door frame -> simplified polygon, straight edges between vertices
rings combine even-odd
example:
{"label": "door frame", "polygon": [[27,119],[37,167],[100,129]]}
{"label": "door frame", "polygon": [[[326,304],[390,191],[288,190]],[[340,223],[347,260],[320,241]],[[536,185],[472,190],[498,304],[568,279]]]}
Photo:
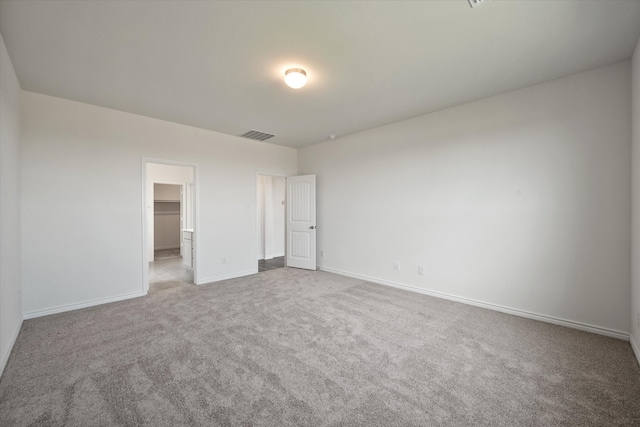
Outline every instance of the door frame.
{"label": "door frame", "polygon": [[[149,253],[148,242],[147,199],[147,164],[160,164],[193,168],[193,222],[194,255],[193,264],[194,284],[198,284],[197,271],[199,251],[199,240],[197,236],[199,229],[199,165],[195,163],[171,160],[146,157],[142,157],[141,161],[142,193],[141,201],[142,213],[142,280],[142,294],[147,295],[149,288]],[[165,182],[168,184],[178,184],[176,183]]]}
{"label": "door frame", "polygon": [[258,207],[257,203],[258,197],[258,188],[257,181],[259,176],[267,176],[285,178],[285,191],[284,197],[285,205],[284,228],[284,249],[285,257],[284,266],[287,267],[286,261],[287,241],[286,237],[287,233],[286,214],[287,195],[286,186],[286,181],[289,175],[280,173],[269,172],[263,171],[256,171],[254,182],[255,187],[254,190],[256,207],[255,211],[254,220],[254,226],[255,228],[254,233],[256,245],[254,258],[256,262],[256,272],[258,272],[258,267],[257,265],[259,252],[259,248],[257,243],[258,237],[258,230],[257,226],[258,218]]}

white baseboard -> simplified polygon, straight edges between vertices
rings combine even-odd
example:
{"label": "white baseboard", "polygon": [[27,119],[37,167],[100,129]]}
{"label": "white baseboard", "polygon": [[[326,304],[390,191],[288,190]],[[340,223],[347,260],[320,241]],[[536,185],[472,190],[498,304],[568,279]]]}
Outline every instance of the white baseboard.
{"label": "white baseboard", "polygon": [[1,355],[0,364],[0,378],[3,373],[12,351],[22,326],[23,319],[19,319],[17,328],[13,331],[6,353]]}
{"label": "white baseboard", "polygon": [[146,294],[141,291],[112,297],[99,299],[78,303],[54,307],[40,310],[36,310],[24,313],[23,317],[25,320],[44,316],[54,314],[75,310],[89,307],[124,300],[143,296]]}
{"label": "white baseboard", "polygon": [[197,281],[195,285],[203,285],[224,280],[242,277],[250,275],[257,274],[258,270],[257,265],[256,268],[239,272],[222,275],[206,278]]}
{"label": "white baseboard", "polygon": [[[440,298],[462,303],[522,317],[571,328],[628,341],[630,340],[630,335],[625,332],[555,317],[485,302],[472,299],[429,290],[410,285],[390,281],[326,267],[319,267],[320,270],[349,277],[355,278],[383,285],[389,286]],[[640,354],[636,350],[636,355]]]}
{"label": "white baseboard", "polygon": [[640,349],[635,341],[633,334],[630,334],[630,343],[633,351],[635,355],[637,361],[640,366]]}

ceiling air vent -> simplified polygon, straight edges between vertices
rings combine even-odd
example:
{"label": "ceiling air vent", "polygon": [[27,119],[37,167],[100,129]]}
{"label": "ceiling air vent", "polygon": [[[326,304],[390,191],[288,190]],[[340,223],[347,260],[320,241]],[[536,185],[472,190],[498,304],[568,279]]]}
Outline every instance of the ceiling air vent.
{"label": "ceiling air vent", "polygon": [[478,6],[491,0],[468,0],[471,7],[473,8]]}
{"label": "ceiling air vent", "polygon": [[275,135],[254,130],[251,130],[239,136],[241,137],[262,141],[264,141],[271,138],[275,136]]}

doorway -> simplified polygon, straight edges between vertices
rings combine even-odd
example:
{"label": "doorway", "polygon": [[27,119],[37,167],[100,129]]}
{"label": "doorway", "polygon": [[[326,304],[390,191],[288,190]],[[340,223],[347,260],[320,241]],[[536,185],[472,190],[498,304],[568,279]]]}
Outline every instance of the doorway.
{"label": "doorway", "polygon": [[181,244],[180,240],[181,230],[183,229],[181,212],[182,208],[181,200],[182,196],[182,186],[175,184],[166,184],[154,183],[154,261],[177,258],[181,258]]}
{"label": "doorway", "polygon": [[258,174],[256,186],[257,190],[257,213],[256,217],[257,241],[257,251],[258,273],[284,267],[285,263],[284,257],[285,253],[285,205],[286,179],[281,176]]}
{"label": "doorway", "polygon": [[193,284],[193,271],[187,267],[183,260],[184,252],[181,237],[186,226],[184,219],[184,205],[183,201],[184,185],[172,184],[165,184],[154,182],[153,186],[154,224],[154,259],[149,265],[149,291],[155,291]]}
{"label": "doorway", "polygon": [[196,253],[195,249],[196,237],[196,205],[195,188],[196,166],[167,161],[143,160],[144,182],[144,235],[144,267],[143,292],[158,291],[194,285],[196,281]]}

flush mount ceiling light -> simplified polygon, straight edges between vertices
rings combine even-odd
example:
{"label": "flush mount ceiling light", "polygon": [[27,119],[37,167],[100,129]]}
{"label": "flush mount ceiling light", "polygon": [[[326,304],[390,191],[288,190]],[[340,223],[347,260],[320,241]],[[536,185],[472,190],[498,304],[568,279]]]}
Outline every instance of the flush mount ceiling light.
{"label": "flush mount ceiling light", "polygon": [[293,68],[286,70],[284,80],[287,85],[293,89],[297,89],[301,88],[306,84],[307,80],[306,72],[302,69],[298,68]]}
{"label": "flush mount ceiling light", "polygon": [[470,6],[473,8],[479,6],[481,3],[489,1],[490,0],[469,0]]}

